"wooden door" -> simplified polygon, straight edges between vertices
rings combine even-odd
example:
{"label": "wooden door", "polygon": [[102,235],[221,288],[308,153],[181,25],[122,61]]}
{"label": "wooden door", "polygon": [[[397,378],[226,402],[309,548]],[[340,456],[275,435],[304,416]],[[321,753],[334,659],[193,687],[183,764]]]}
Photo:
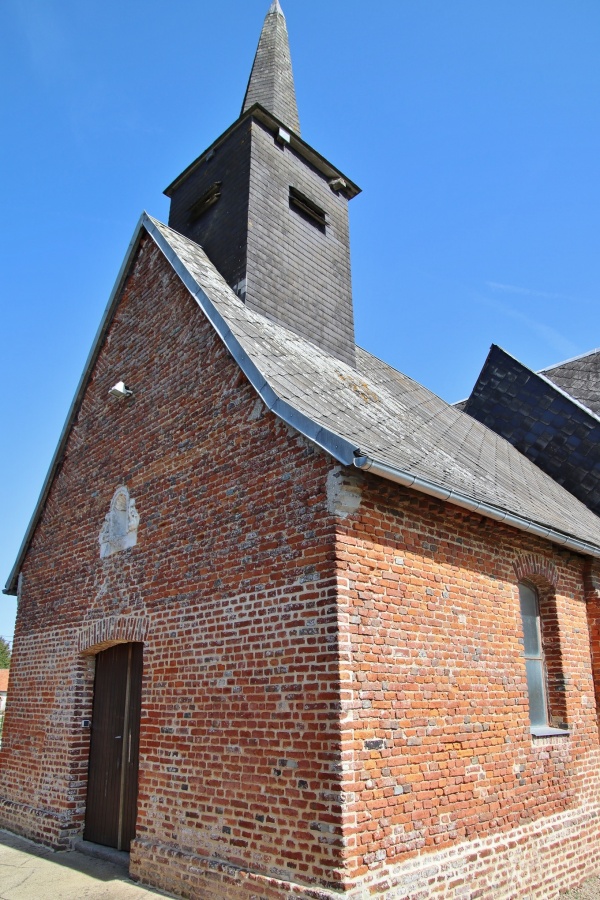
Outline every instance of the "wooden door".
{"label": "wooden door", "polygon": [[96,843],[128,851],[135,832],[137,809],[137,791],[143,643],[130,643],[116,645],[97,654],[88,778],[88,787],[84,839]]}

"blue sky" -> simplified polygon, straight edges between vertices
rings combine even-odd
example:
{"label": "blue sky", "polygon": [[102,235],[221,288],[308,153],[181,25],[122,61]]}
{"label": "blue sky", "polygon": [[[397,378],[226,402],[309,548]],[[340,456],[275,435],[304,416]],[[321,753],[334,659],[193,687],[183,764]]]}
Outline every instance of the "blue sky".
{"label": "blue sky", "polygon": [[[377,0],[281,0],[288,22],[303,137],[364,189],[351,205],[352,259],[357,341],[451,402],[467,396],[493,341],[536,369],[599,346],[600,122],[600,4],[595,0]],[[35,503],[111,287],[142,208],[165,221],[169,212],[162,189],[238,116],[268,0],[170,1],[3,0],[0,10],[0,53],[3,196],[0,306],[3,439],[0,443],[0,580],[7,578]],[[11,637],[15,603],[4,597],[0,602],[0,634]]]}

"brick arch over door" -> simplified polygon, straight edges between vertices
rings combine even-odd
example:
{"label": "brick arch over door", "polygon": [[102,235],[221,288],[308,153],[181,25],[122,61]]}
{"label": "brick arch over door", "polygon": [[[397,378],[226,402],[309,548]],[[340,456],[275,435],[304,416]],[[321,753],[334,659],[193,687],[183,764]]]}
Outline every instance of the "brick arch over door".
{"label": "brick arch over door", "polygon": [[79,633],[78,640],[79,653],[87,654],[95,654],[117,643],[126,643],[145,642],[149,627],[149,618],[145,616],[116,616],[96,620],[82,627]]}

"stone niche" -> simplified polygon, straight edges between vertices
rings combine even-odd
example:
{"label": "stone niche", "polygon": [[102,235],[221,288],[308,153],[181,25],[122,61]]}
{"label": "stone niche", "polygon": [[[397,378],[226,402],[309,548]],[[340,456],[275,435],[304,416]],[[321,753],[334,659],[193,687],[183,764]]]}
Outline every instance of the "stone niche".
{"label": "stone niche", "polygon": [[130,497],[128,489],[124,486],[118,486],[112,498],[109,511],[106,516],[99,535],[100,551],[100,557],[104,558],[132,547],[136,545],[139,520],[139,515],[136,509],[135,500]]}

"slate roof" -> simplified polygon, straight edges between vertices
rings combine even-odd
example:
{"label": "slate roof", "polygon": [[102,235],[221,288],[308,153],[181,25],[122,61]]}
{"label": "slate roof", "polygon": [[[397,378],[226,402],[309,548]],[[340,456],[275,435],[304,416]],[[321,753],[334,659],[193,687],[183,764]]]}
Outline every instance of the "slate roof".
{"label": "slate roof", "polygon": [[600,557],[600,519],[497,434],[374,356],[357,347],[357,368],[352,368],[301,337],[246,307],[216,270],[200,246],[144,213],[131,241],[72,404],[37,505],[4,592],[16,595],[19,572],[64,452],[87,385],[119,301],[121,291],[143,234],[149,234],[181,279],[269,409],[347,466],[367,461],[391,479],[469,509],[479,509],[483,515],[503,521],[590,556]]}
{"label": "slate roof", "polygon": [[600,417],[578,399],[568,394],[562,386],[568,384],[589,402],[594,399],[594,377],[600,362],[600,355],[598,351],[536,374],[497,345],[493,345],[465,407],[467,413],[509,441],[522,453],[596,513],[600,515]]}
{"label": "slate roof", "polygon": [[595,349],[585,354],[544,369],[539,372],[594,413],[600,416],[600,349]]}
{"label": "slate roof", "polygon": [[264,22],[242,108],[242,115],[257,102],[296,134],[300,135],[300,127],[286,21],[278,0],[273,0]]}
{"label": "slate roof", "polygon": [[[200,287],[273,394],[318,428],[339,437],[338,459],[349,464],[356,452],[442,487],[600,546],[600,520],[547,476],[505,440],[408,377],[357,347],[357,370],[345,364],[289,331],[246,308],[224,281],[198,245],[155,220],[149,220],[196,283]],[[326,444],[323,434],[317,443]]]}

